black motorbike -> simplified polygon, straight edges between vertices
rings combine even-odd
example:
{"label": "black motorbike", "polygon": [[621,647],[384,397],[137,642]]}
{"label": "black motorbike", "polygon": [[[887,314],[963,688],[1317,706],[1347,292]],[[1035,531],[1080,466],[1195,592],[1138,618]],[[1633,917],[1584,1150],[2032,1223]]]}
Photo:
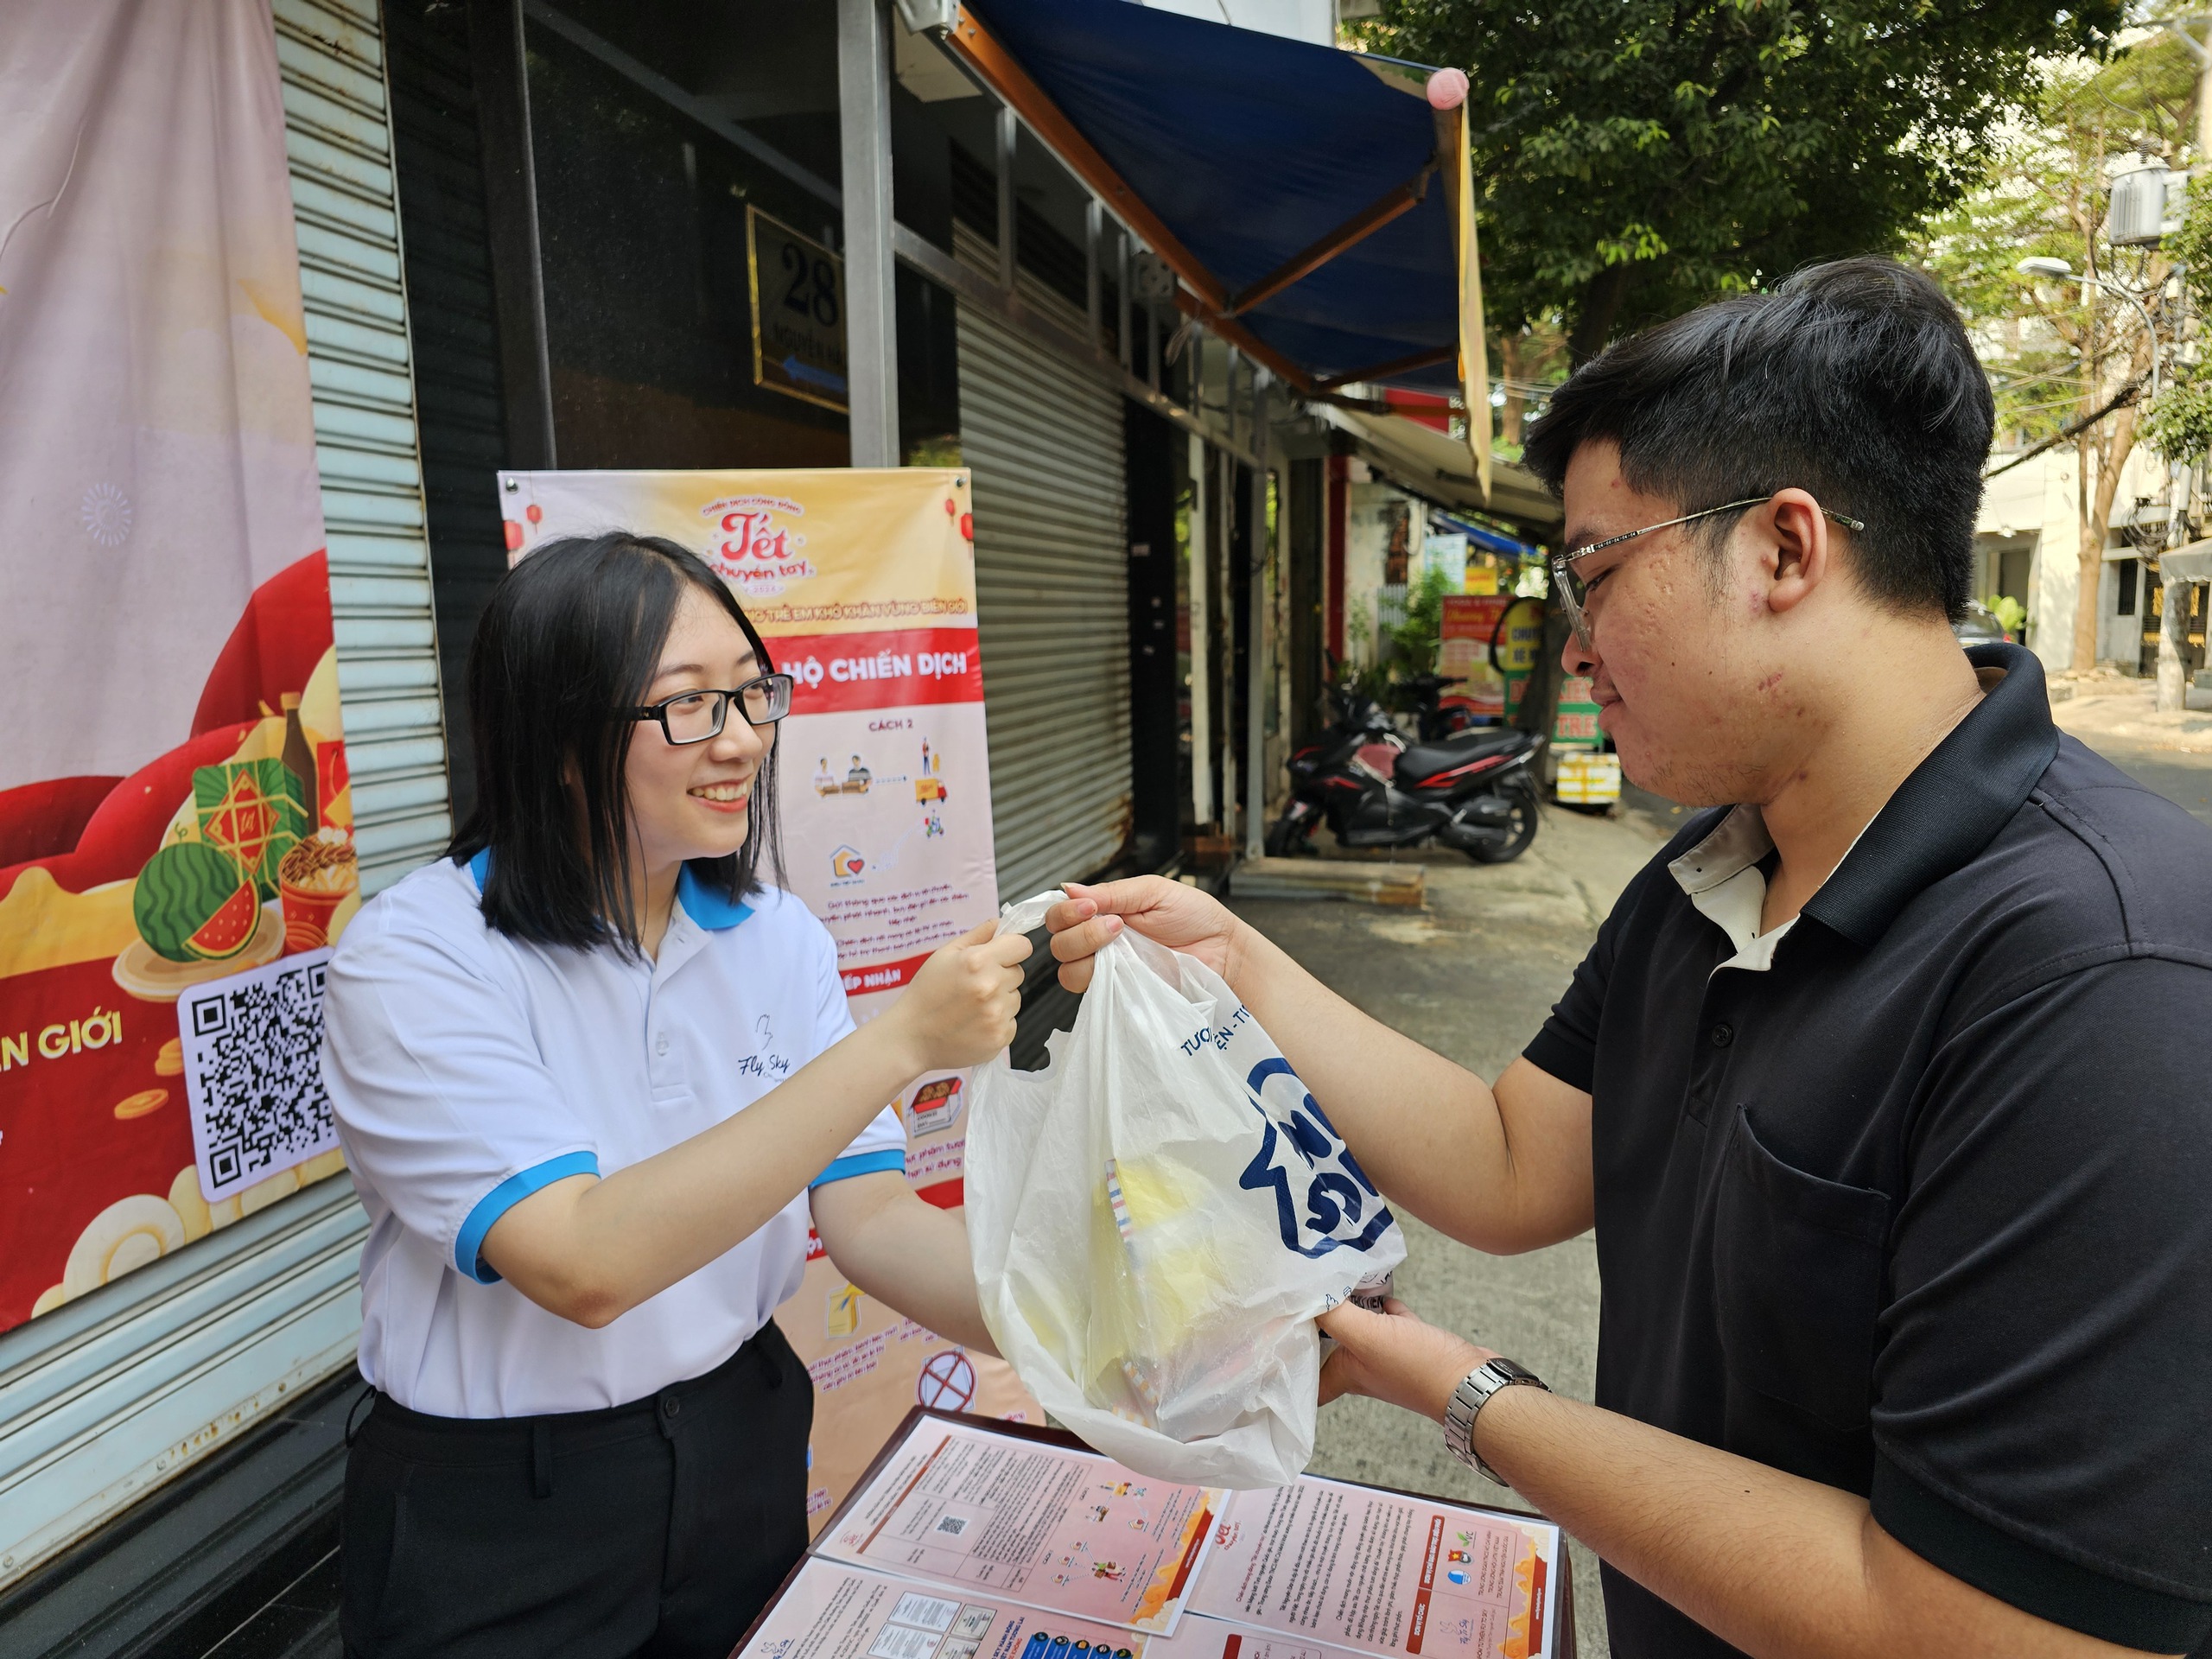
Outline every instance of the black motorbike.
{"label": "black motorbike", "polygon": [[1317,742],[1294,752],[1288,763],[1293,785],[1292,803],[1267,834],[1265,849],[1273,857],[1311,852],[1310,837],[1325,818],[1339,844],[1348,847],[1414,847],[1433,840],[1484,863],[1506,863],[1523,854],[1536,833],[1539,792],[1535,764],[1545,743],[1541,735],[1510,728],[1478,728],[1409,744],[1396,729],[1389,715],[1370,699],[1346,688],[1332,687],[1325,692],[1332,722]]}

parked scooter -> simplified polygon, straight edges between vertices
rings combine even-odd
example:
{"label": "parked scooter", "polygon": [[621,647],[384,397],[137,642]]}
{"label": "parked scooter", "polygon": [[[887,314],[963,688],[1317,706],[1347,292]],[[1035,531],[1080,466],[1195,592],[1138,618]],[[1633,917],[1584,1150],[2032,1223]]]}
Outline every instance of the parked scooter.
{"label": "parked scooter", "polygon": [[1539,791],[1535,764],[1545,743],[1542,736],[1512,728],[1474,728],[1432,741],[1408,744],[1377,703],[1350,689],[1331,686],[1325,694],[1332,720],[1318,742],[1294,753],[1288,763],[1294,791],[1289,807],[1267,834],[1265,847],[1269,856],[1287,856],[1310,851],[1313,831],[1325,818],[1339,844],[1350,847],[1414,847],[1433,840],[1485,864],[1510,861],[1523,853],[1536,834]]}

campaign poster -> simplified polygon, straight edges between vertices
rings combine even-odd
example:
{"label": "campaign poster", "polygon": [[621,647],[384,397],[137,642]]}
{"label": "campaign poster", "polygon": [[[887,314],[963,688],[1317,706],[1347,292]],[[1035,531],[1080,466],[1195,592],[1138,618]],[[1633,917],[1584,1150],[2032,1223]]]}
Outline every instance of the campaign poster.
{"label": "campaign poster", "polygon": [[319,1068],[321,962],[359,902],[302,297],[276,44],[266,1],[16,0],[0,24],[0,699],[8,737],[0,746],[0,1329],[51,1311],[340,1168]]}
{"label": "campaign poster", "polygon": [[[501,473],[496,481],[512,561],[558,537],[619,530],[668,538],[696,552],[731,585],[780,670],[797,680],[792,711],[779,731],[779,809],[787,885],[830,928],[855,1020],[864,1023],[889,1002],[934,949],[997,912],[982,665],[977,649],[971,490],[966,470],[918,468]],[[840,1275],[815,1243],[800,1290],[777,1316],[818,1389],[807,1507],[818,1529],[909,1408],[916,1404],[1041,1423],[1044,1414],[1002,1361],[967,1351],[865,1295]],[[898,1104],[908,1132],[907,1177],[925,1200],[950,1209],[962,1204],[968,1079],[954,1072],[923,1077]]]}

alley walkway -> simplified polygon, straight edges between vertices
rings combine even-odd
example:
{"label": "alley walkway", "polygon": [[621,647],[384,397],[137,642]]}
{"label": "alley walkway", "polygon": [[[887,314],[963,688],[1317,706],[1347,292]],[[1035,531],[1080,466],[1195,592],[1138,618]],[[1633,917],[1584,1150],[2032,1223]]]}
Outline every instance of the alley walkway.
{"label": "alley walkway", "polygon": [[[1413,914],[1345,903],[1245,899],[1235,907],[1332,988],[1371,1014],[1490,1079],[1497,1077],[1539,1027],[1621,890],[1661,843],[1655,817],[1637,811],[1608,820],[1547,807],[1540,834],[1523,859],[1503,867],[1479,867],[1453,855],[1427,855],[1428,907]],[[1411,1253],[1397,1280],[1399,1294],[1427,1319],[1460,1331],[1529,1366],[1556,1389],[1587,1400],[1592,1389],[1598,1315],[1598,1269],[1589,1236],[1518,1258],[1486,1258],[1404,1217]],[[1374,1402],[1349,1399],[1324,1409],[1313,1471],[1488,1503],[1519,1502],[1452,1459],[1436,1427]],[[1593,1558],[1575,1548],[1575,1602],[1581,1659],[1602,1659],[1609,1653]]]}
{"label": "alley walkway", "polygon": [[2056,722],[2140,782],[2172,799],[2204,822],[2212,824],[2212,691],[2190,690],[2188,711],[2156,712],[2154,684],[2146,679],[2095,677],[2074,682],[2069,695],[2052,705]]}

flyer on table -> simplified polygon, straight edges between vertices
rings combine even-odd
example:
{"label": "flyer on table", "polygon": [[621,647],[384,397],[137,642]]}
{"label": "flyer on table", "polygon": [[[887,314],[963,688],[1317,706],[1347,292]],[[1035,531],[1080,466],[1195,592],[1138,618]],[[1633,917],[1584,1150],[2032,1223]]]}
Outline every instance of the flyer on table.
{"label": "flyer on table", "polygon": [[824,1555],[944,1584],[993,1592],[1050,1611],[1153,1634],[1173,1632],[1229,1494],[1222,1489],[1177,1484],[1135,1474],[1097,1453],[1066,1449],[936,1419],[923,1419],[817,1548]]}
{"label": "flyer on table", "polygon": [[[777,670],[794,677],[794,706],[776,736],[785,882],[831,932],[854,1019],[863,1024],[889,1003],[933,950],[997,913],[992,820],[976,620],[969,478],[963,469],[904,468],[727,471],[508,472],[497,478],[510,561],[518,562],[556,537],[623,531],[669,539],[696,554],[727,581],[762,636]],[[776,1316],[818,1389],[806,1508],[812,1525],[822,1525],[906,1412],[916,1404],[1038,1422],[1043,1413],[1002,1360],[968,1352],[859,1291],[816,1245],[799,1289]],[[968,1079],[957,1072],[925,1076],[897,1103],[908,1131],[907,1177],[923,1198],[948,1209],[962,1204]]]}
{"label": "flyer on table", "polygon": [[1425,1659],[1530,1659],[1552,1653],[1559,1530],[1549,1523],[1308,1476],[1289,1487],[1234,1493],[1216,1531],[1212,1554],[1189,1600],[1190,1610],[1382,1656],[1423,1656]]}

